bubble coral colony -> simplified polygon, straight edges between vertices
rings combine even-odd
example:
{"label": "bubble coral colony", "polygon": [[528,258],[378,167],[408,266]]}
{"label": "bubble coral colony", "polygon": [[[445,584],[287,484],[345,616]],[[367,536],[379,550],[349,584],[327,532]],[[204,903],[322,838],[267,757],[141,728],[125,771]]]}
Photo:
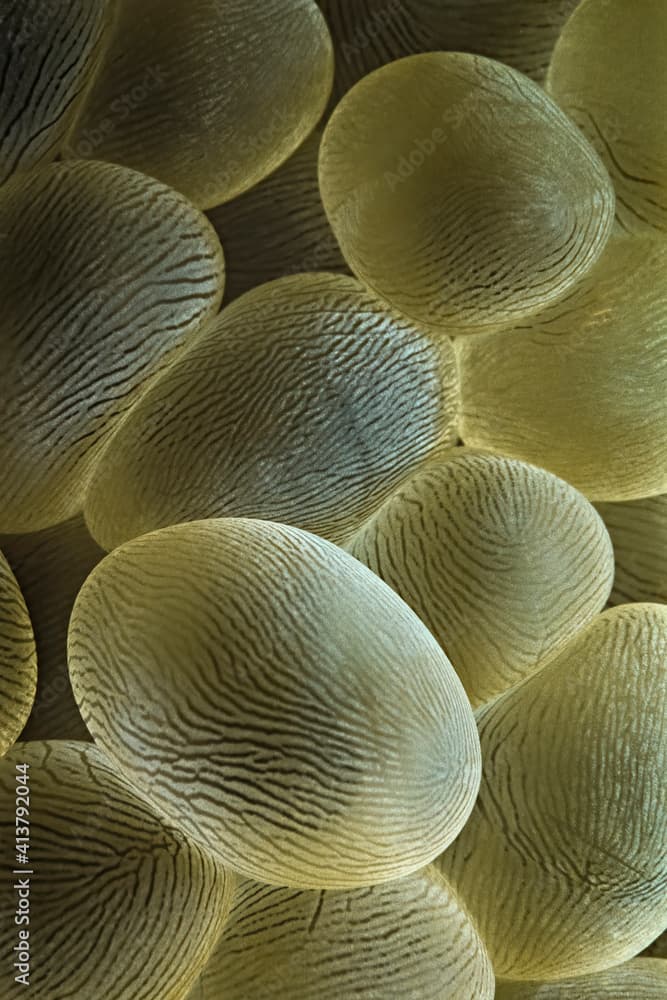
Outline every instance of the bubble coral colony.
{"label": "bubble coral colony", "polygon": [[0,0],[0,1000],[268,1000],[667,1000],[667,946],[667,4],[659,0]]}

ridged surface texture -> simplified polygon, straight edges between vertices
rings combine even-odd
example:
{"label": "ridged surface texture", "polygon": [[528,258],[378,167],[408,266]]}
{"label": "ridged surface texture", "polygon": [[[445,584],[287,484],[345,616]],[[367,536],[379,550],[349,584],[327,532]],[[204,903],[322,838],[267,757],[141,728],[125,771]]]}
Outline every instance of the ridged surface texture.
{"label": "ridged surface texture", "polygon": [[0,443],[0,533],[27,533],[64,521],[81,510],[84,486],[101,449],[121,418],[155,374],[170,361],[187,336],[220,306],[224,276],[222,250],[206,218],[172,190],[138,173],[108,164],[78,162],[57,164],[12,178],[0,191],[0,396],[3,402],[3,433]]}
{"label": "ridged surface texture", "polygon": [[544,79],[552,51],[562,25],[576,5],[577,0],[352,0],[318,0],[333,37],[336,59],[335,96],[340,97],[363,76],[385,64],[405,56],[438,50],[475,53],[506,63],[540,82]]}
{"label": "ridged surface texture", "polygon": [[508,66],[482,57],[450,52],[412,56],[375,71],[359,83],[343,98],[327,124],[320,150],[319,171],[324,207],[351,270],[378,294],[413,319],[441,331],[459,334],[495,329],[539,310],[560,297],[588,271],[603,249],[613,224],[614,194],[608,175],[592,146],[538,85]]}
{"label": "ridged surface texture", "polygon": [[318,130],[311,135],[287,162],[263,181],[241,196],[209,211],[208,215],[225,248],[226,268],[225,302],[228,303],[256,286],[288,275],[312,271],[350,273],[325,214],[319,191],[317,167],[319,148],[322,133]]}
{"label": "ridged surface texture", "polygon": [[[180,1000],[187,996],[220,933],[231,902],[232,880],[219,865],[176,831],[162,824],[94,746],[75,742],[47,741],[20,743],[0,763],[0,858],[5,872],[26,866],[28,875],[9,876],[0,900],[0,951],[9,972],[20,929],[28,929],[31,961],[29,988],[13,984],[14,991],[1,993],[4,998],[19,996],[22,990],[34,1000]],[[25,775],[16,765],[28,765],[30,862],[25,866],[15,864],[15,800]],[[9,883],[29,876],[29,925],[14,923],[18,894]]]}
{"label": "ridged surface texture", "polygon": [[489,336],[457,341],[456,348],[460,368],[462,402],[461,435],[468,446],[496,451],[542,466],[563,477],[593,500],[628,500],[667,493],[667,395],[664,388],[667,371],[667,246],[654,238],[615,237],[592,272],[563,300],[527,323],[497,338]]}
{"label": "ridged surface texture", "polygon": [[667,603],[667,495],[622,503],[600,503],[595,505],[603,519],[612,538],[615,556],[615,578],[610,600],[614,604],[634,602],[648,602]]}
{"label": "ridged surface texture", "polygon": [[85,515],[94,537],[106,549],[147,531],[183,521],[225,516],[255,517],[289,523],[337,541],[350,535],[384,498],[440,444],[454,444],[459,389],[451,342],[434,343],[407,321],[390,313],[351,277],[312,273],[285,278],[253,290],[224,310],[141,401],[108,448],[86,496]]}
{"label": "ridged surface texture", "polygon": [[605,606],[613,580],[614,562],[610,540],[600,517],[580,493],[550,473],[519,461],[462,450],[450,452],[447,460],[426,467],[395,491],[346,548],[387,582],[419,616],[445,650],[475,707],[521,680]]}
{"label": "ridged surface texture", "polygon": [[666,235],[667,229],[667,65],[664,52],[667,41],[667,5],[661,0],[643,0],[633,3],[622,0],[584,0],[566,25],[554,52],[546,85],[552,96],[579,126],[599,152],[613,180],[616,192],[616,214],[619,227],[625,231]]}
{"label": "ridged surface texture", "polygon": [[149,0],[118,0],[115,35],[68,144],[69,155],[111,160],[142,171],[179,190],[200,207],[207,209],[239,195],[276,169],[312,131],[326,106],[333,79],[333,51],[326,23],[314,0]]}
{"label": "ridged surface texture", "polygon": [[36,696],[28,721],[20,736],[21,740],[90,740],[89,735],[72,694],[67,667],[67,632],[70,614],[78,591],[89,572],[105,554],[90,537],[81,514],[67,521],[35,533],[23,535],[0,535],[0,547],[18,581],[29,611],[36,642],[38,671]]}
{"label": "ridged surface texture", "polygon": [[638,959],[596,974],[555,983],[524,983],[498,982],[496,989],[495,1000],[664,1000],[667,995],[667,963],[656,959]]}
{"label": "ridged surface texture", "polygon": [[493,1000],[493,974],[483,944],[459,902],[432,865],[415,874],[380,886],[347,891],[306,891],[264,886],[248,881],[241,884],[221,940],[188,1000],[361,1000]]}
{"label": "ridged surface texture", "polygon": [[0,0],[0,185],[15,172],[25,170],[56,155],[96,68],[109,27],[106,0]]}
{"label": "ridged surface texture", "polygon": [[191,837],[203,843],[232,868],[260,881],[306,888],[355,888],[407,874],[430,862],[458,833],[472,808],[479,781],[479,748],[472,711],[449,661],[420,621],[389,588],[345,552],[315,536],[284,525],[232,518],[176,526],[136,539],[111,553],[89,576],[75,604],[69,635],[69,664],[74,692],[92,736],[132,781]]}
{"label": "ridged surface texture", "polygon": [[481,791],[471,819],[451,849],[438,860],[442,870],[470,912],[487,947],[497,977],[524,980],[550,980],[597,972],[631,958],[654,939],[667,923],[667,828],[663,822],[667,805],[667,607],[655,604],[635,604],[607,610],[585,628],[544,668],[477,713],[484,765]]}
{"label": "ridged surface texture", "polygon": [[35,695],[37,675],[37,665],[34,636],[26,604],[16,579],[4,555],[0,551],[0,757],[8,750],[18,737],[29,715]]}

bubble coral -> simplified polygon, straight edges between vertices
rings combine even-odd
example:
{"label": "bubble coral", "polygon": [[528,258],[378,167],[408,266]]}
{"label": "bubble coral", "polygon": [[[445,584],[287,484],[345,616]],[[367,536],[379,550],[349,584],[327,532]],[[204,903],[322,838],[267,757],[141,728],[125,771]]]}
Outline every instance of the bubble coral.
{"label": "bubble coral", "polygon": [[475,55],[435,52],[399,60],[368,75],[344,97],[327,123],[320,151],[319,174],[324,207],[352,272],[394,307],[433,330],[461,334],[497,328],[535,312],[564,295],[584,275],[602,252],[613,224],[614,194],[607,172],[590,143],[536,84],[508,66]]}
{"label": "bubble coral", "polygon": [[0,440],[0,532],[30,533],[67,519],[81,510],[85,485],[104,444],[149,380],[172,359],[186,338],[220,305],[224,280],[223,254],[214,232],[204,216],[173,191],[147,177],[121,167],[93,162],[66,162],[16,176],[0,189],[0,395],[3,401],[4,434]]}
{"label": "bubble coral", "polygon": [[434,343],[412,324],[389,312],[352,277],[311,273],[285,278],[256,288],[226,308],[136,406],[104,454],[86,496],[85,515],[93,536],[107,550],[142,533],[177,522],[224,516],[255,517],[289,523],[337,541],[347,537],[401,481],[438,446],[455,443],[458,385],[451,342]]}
{"label": "bubble coral", "polygon": [[335,545],[297,529],[262,521],[227,518],[182,524],[143,536],[115,550],[94,569],[77,598],[70,625],[69,662],[74,694],[94,739],[120,770],[172,821],[234,870],[257,880],[303,888],[355,888],[406,875],[430,862],[459,832],[472,808],[479,782],[479,745],[472,712],[450,662],[420,620],[381,580]]}
{"label": "bubble coral", "polygon": [[[95,746],[75,742],[39,741],[17,744],[0,763],[0,860],[5,873],[17,869],[15,851],[17,791],[28,804],[16,824],[27,831],[29,864],[21,867],[0,897],[0,950],[5,957],[20,952],[19,930],[28,930],[29,995],[39,1000],[70,996],[111,1000],[182,1000],[197,977],[220,934],[231,902],[232,880],[219,865],[176,831],[164,825]],[[15,909],[29,921],[15,921]]]}
{"label": "bubble coral", "polygon": [[662,820],[667,808],[667,606],[654,604],[633,604],[610,609],[593,620],[539,671],[478,712],[478,723],[484,764],[481,791],[470,820],[452,847],[438,860],[444,875],[466,905],[486,945],[497,977],[521,980],[553,980],[596,972],[629,959],[651,942],[667,923],[667,828]]}
{"label": "bubble coral", "polygon": [[182,192],[200,208],[210,208],[241,194],[277,168],[312,131],[325,108],[333,78],[332,43],[323,17],[313,0],[140,0],[118,0],[114,32],[107,54],[68,143],[69,155],[109,160],[149,174]]}
{"label": "bubble coral", "polygon": [[427,465],[397,489],[347,545],[349,551],[388,583],[421,618],[444,649],[460,677],[473,706],[479,705],[521,680],[604,608],[613,580],[614,562],[610,539],[595,509],[571,486],[546,471],[515,460],[458,449],[441,462]]}

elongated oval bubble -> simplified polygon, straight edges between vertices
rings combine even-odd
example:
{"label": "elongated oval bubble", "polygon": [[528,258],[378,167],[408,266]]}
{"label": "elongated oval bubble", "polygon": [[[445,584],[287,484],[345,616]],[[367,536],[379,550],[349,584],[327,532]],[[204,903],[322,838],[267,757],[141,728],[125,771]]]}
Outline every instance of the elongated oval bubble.
{"label": "elongated oval bubble", "polygon": [[667,35],[667,6],[660,0],[643,0],[633,3],[622,0],[583,0],[565,26],[554,52],[547,79],[548,92],[577,124],[598,151],[610,174],[616,190],[616,215],[620,230],[664,236],[667,229],[667,62],[665,58],[665,39]]}
{"label": "elongated oval bubble", "polygon": [[70,155],[114,161],[151,175],[180,191],[201,208],[210,208],[243,193],[279,166],[311,132],[323,112],[330,92],[333,74],[332,45],[325,21],[313,0],[142,0],[118,0],[114,34],[103,64],[67,147]]}
{"label": "elongated oval bubble", "polygon": [[19,586],[4,555],[0,551],[0,758],[4,755],[18,737],[29,715],[35,696],[37,673],[36,651],[33,631],[27,607]]}
{"label": "elongated oval bubble", "polygon": [[12,535],[0,535],[0,547],[20,585],[30,616],[35,637],[38,667],[36,696],[27,722],[20,736],[21,740],[64,739],[69,740],[89,740],[90,736],[81,717],[72,693],[67,666],[67,630],[71,611],[77,594],[87,575],[105,554],[88,534],[82,515],[78,515],[70,520],[35,533]]}
{"label": "elongated oval bubble", "polygon": [[351,270],[374,291],[414,320],[441,331],[461,334],[496,328],[536,312],[561,296],[586,273],[603,249],[613,223],[614,195],[606,170],[590,143],[535,83],[508,66],[478,56],[435,52],[399,60],[368,75],[343,98],[327,124],[320,152],[320,182],[324,207]]}
{"label": "elongated oval bubble", "polygon": [[576,5],[577,0],[470,0],[324,0],[318,0],[332,34],[336,57],[335,94],[338,99],[365,75],[385,64],[406,56],[437,50],[474,53],[492,58],[509,65],[540,82],[545,76],[552,50],[562,25]]}
{"label": "elongated oval bubble", "polygon": [[595,505],[603,519],[612,538],[615,557],[615,578],[610,600],[614,604],[633,602],[648,602],[667,603],[667,495],[622,503],[599,503]]}
{"label": "elongated oval bubble", "polygon": [[[160,821],[95,746],[75,742],[48,741],[17,744],[0,763],[0,857],[5,873],[15,872],[0,896],[0,952],[16,961],[21,952],[20,930],[28,930],[29,995],[37,1000],[68,996],[117,1000],[141,997],[182,1000],[196,979],[222,930],[231,900],[232,882],[224,869],[183,836]],[[17,793],[30,803],[18,819],[29,840],[25,863],[18,864],[15,817]]]}
{"label": "elongated oval bubble", "polygon": [[401,481],[439,445],[454,443],[459,390],[451,342],[435,343],[403,318],[389,312],[351,277],[312,273],[287,278],[257,288],[225,309],[138,404],[105,453],[86,497],[85,516],[95,538],[108,549],[142,533],[177,522],[224,516],[254,517],[290,523],[337,541],[351,533]]}
{"label": "elongated oval bubble", "polygon": [[317,165],[322,132],[317,129],[281,167],[246,193],[209,211],[208,216],[225,247],[226,269],[225,303],[228,303],[258,285],[289,275],[313,271],[349,273],[323,208],[318,184]]}
{"label": "elongated oval bubble", "polygon": [[497,977],[524,980],[560,979],[600,971],[631,958],[652,941],[667,923],[667,730],[667,606],[635,603],[608,610],[577,634],[543,669],[479,711],[478,720],[484,765],[481,791],[473,815],[454,845],[438,860],[443,872],[469,910],[487,946]]}
{"label": "elongated oval bubble", "polygon": [[84,486],[103,445],[153,375],[166,365],[187,337],[219,306],[225,277],[221,247],[206,218],[172,190],[140,174],[106,163],[61,163],[14,178],[0,190],[0,391],[3,404],[3,433],[0,443],[0,532],[29,533],[67,519],[81,510]]}
{"label": "elongated oval bubble", "polygon": [[258,880],[304,888],[352,888],[398,877],[426,865],[456,836],[472,809],[479,778],[479,749],[473,714],[450,662],[418,618],[384,583],[335,545],[291,527],[259,521],[229,518],[183,524],[140,537],[115,550],[90,574],[76,602],[70,626],[69,665],[75,696],[95,741],[121,769],[173,822],[233,869]]}
{"label": "elongated oval bubble", "polygon": [[412,875],[371,888],[343,891],[299,891],[244,881],[237,891],[228,922],[219,943],[188,1000],[304,1000],[339,1000],[346,997],[375,997],[380,983],[382,1000],[405,1000],[407,995],[431,1000],[493,1000],[493,974],[483,943],[456,897],[432,865]]}
{"label": "elongated oval bubble", "polygon": [[592,500],[629,500],[667,493],[667,397],[664,386],[667,367],[667,246],[649,237],[614,238],[594,269],[564,300],[500,337],[487,336],[456,342],[462,392],[461,435],[468,446],[497,451],[544,467],[566,479]]}
{"label": "elongated oval bubble", "polygon": [[102,0],[0,0],[0,64],[2,68],[2,84],[0,88],[0,185],[13,173],[25,170],[56,156],[89,86],[109,34],[110,4]]}
{"label": "elongated oval bubble", "polygon": [[663,1000],[667,994],[667,962],[656,959],[637,959],[602,972],[552,983],[536,982],[497,982],[495,1000]]}
{"label": "elongated oval bubble", "polygon": [[450,452],[446,460],[424,467],[393,493],[347,545],[348,550],[389,584],[421,618],[446,652],[475,707],[521,680],[604,607],[612,585],[614,565],[611,541],[596,510],[572,487],[544,470],[514,460],[462,450]]}

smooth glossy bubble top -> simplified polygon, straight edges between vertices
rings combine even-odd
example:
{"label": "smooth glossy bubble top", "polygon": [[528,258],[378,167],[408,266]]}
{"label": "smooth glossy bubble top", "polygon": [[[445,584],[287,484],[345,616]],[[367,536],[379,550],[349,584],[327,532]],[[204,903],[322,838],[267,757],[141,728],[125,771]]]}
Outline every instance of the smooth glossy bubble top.
{"label": "smooth glossy bubble top", "polygon": [[333,79],[332,44],[323,16],[312,0],[118,0],[114,37],[67,147],[71,156],[110,160],[142,171],[179,190],[200,207],[207,209],[239,195],[276,169],[312,131],[325,108]]}
{"label": "smooth glossy bubble top", "polygon": [[177,522],[224,516],[255,517],[289,523],[337,541],[353,532],[402,479],[439,446],[454,443],[459,390],[451,342],[434,343],[412,324],[389,311],[351,277],[313,273],[285,278],[255,289],[226,308],[138,404],[107,450],[86,497],[85,514],[94,537],[107,549],[142,533]]}
{"label": "smooth glossy bubble top", "polygon": [[[29,931],[30,969],[28,994],[38,1000],[67,996],[111,1000],[182,1000],[195,981],[222,930],[231,899],[232,882],[224,869],[179,833],[163,824],[94,746],[75,742],[50,741],[19,743],[0,763],[0,860],[5,873],[25,866],[28,892],[19,893],[8,881],[0,898],[0,952],[7,957],[15,953],[21,928]],[[15,811],[17,791],[28,787],[29,864],[17,865],[15,857]],[[29,925],[15,923],[15,910],[25,913],[28,902]]]}
{"label": "smooth glossy bubble top", "polygon": [[528,982],[524,983],[510,982],[499,982],[496,987],[495,1000],[663,1000],[667,995],[667,962],[656,959],[637,959],[602,972],[552,983]]}
{"label": "smooth glossy bubble top", "polygon": [[462,449],[450,452],[445,460],[421,469],[393,494],[347,545],[348,550],[386,581],[418,614],[446,652],[475,707],[521,680],[605,606],[612,584],[614,564],[611,542],[600,517],[580,493],[550,473],[518,461]]}
{"label": "smooth glossy bubble top", "polygon": [[245,194],[208,212],[208,216],[225,247],[226,269],[225,304],[261,284],[289,275],[313,271],[349,273],[323,208],[318,184],[317,165],[322,132],[317,129],[281,167]]}
{"label": "smooth glossy bubble top", "polygon": [[379,883],[411,872],[430,862],[459,832],[473,806],[479,779],[479,747],[473,714],[450,662],[418,618],[382,581],[337,546],[295,528],[259,521],[229,518],[182,524],[137,538],[111,553],[89,576],[76,602],[70,626],[69,665],[75,695],[94,740],[169,818],[233,869],[262,881],[305,888],[348,888]]}
{"label": "smooth glossy bubble top", "polygon": [[558,103],[578,125],[598,151],[615,185],[617,221],[621,230],[665,235],[667,228],[667,63],[665,57],[665,42],[667,38],[667,5],[661,0],[583,0],[565,26],[554,52],[547,79],[547,89]]}
{"label": "smooth glossy bubble top", "polygon": [[578,0],[475,0],[474,4],[469,0],[318,0],[332,34],[336,55],[335,96],[340,97],[361,78],[379,67],[404,56],[437,50],[476,53],[510,65],[540,82],[544,77],[559,31]]}
{"label": "smooth glossy bubble top", "polygon": [[399,60],[368,75],[341,100],[326,128],[320,151],[320,184],[325,208],[344,255],[353,272],[380,296],[415,320],[439,330],[460,334],[496,328],[539,310],[560,297],[587,272],[604,247],[613,222],[614,193],[606,171],[593,147],[539,86],[510,67],[479,56],[434,52]]}
{"label": "smooth glossy bubble top", "polygon": [[479,711],[478,720],[484,765],[480,795],[470,820],[452,847],[438,860],[444,873],[469,910],[488,949],[497,976],[510,979],[551,980],[599,971],[633,957],[667,925],[667,722],[667,606],[637,603],[608,610],[577,634],[543,669]]}
{"label": "smooth glossy bubble top", "polygon": [[667,494],[623,503],[599,503],[595,505],[603,519],[612,539],[615,557],[615,578],[610,600],[615,604],[634,602],[650,602],[667,603]]}
{"label": "smooth glossy bubble top", "polygon": [[0,191],[0,395],[3,405],[3,434],[0,440],[0,533],[32,532],[67,519],[81,509],[84,486],[102,447],[151,378],[171,360],[188,335],[220,307],[225,268],[218,239],[204,216],[173,191],[154,180],[121,167],[94,162],[59,163],[12,178]]}
{"label": "smooth glossy bubble top", "polygon": [[219,943],[188,1000],[325,1000],[381,996],[383,1000],[493,1000],[493,973],[482,941],[458,900],[433,865],[412,875],[370,888],[345,891],[297,891],[245,881],[238,888],[228,922]]}
{"label": "smooth glossy bubble top", "polygon": [[630,500],[667,492],[667,394],[664,387],[667,370],[667,245],[648,237],[614,237],[594,269],[564,300],[501,337],[486,336],[457,341],[456,348],[460,368],[462,401],[461,434],[467,445],[497,451],[544,467],[567,480],[593,500]]}
{"label": "smooth glossy bubble top", "polygon": [[4,555],[0,551],[0,757],[11,747],[21,732],[30,712],[35,695],[37,675],[37,665],[34,635],[27,607],[19,586]]}
{"label": "smooth glossy bubble top", "polygon": [[69,740],[90,740],[89,735],[72,694],[67,667],[67,631],[70,615],[76,595],[87,575],[105,554],[88,534],[82,515],[77,515],[67,521],[35,533],[12,535],[0,535],[0,547],[20,585],[30,616],[35,637],[38,665],[37,691],[29,718],[20,736],[21,740],[64,739]]}
{"label": "smooth glossy bubble top", "polygon": [[110,4],[103,0],[0,0],[0,64],[2,68],[2,83],[0,87],[0,185],[13,174],[55,157],[70,127],[97,67],[104,44],[108,37]]}

